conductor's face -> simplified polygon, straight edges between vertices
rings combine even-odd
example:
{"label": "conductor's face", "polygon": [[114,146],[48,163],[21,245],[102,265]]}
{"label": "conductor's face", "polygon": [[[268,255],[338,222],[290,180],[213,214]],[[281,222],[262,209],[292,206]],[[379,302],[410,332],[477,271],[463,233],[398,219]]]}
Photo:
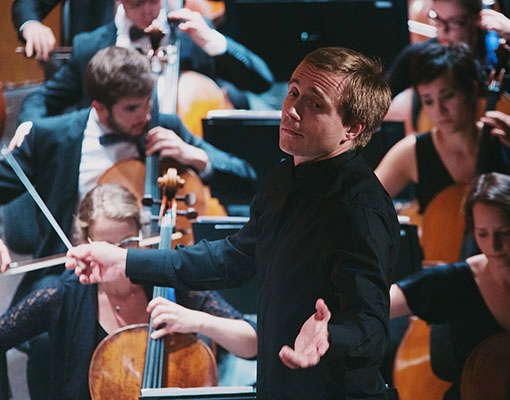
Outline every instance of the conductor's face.
{"label": "conductor's face", "polygon": [[303,162],[316,161],[330,158],[343,152],[346,147],[347,131],[337,110],[338,101],[340,97],[343,78],[341,74],[329,72],[315,67],[307,63],[301,63],[294,72],[289,83],[288,92],[283,104],[280,129],[279,144],[282,151],[294,156],[294,164],[297,165]]}
{"label": "conductor's face", "polygon": [[134,26],[142,30],[149,26],[158,16],[160,12],[161,6],[161,0],[121,0],[125,10],[126,16],[129,20],[133,22]]}
{"label": "conductor's face", "polygon": [[122,98],[109,109],[104,109],[103,113],[106,120],[106,125],[115,132],[132,136],[138,136],[143,134],[150,118],[151,106],[151,98],[150,97],[132,98],[130,97]]}

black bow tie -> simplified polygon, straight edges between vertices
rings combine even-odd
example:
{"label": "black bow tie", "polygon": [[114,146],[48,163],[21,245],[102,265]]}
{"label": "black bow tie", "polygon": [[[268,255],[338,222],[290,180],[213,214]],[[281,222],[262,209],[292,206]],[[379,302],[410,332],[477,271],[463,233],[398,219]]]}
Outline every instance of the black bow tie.
{"label": "black bow tie", "polygon": [[103,135],[99,137],[99,141],[101,145],[106,146],[107,146],[123,142],[133,143],[134,144],[138,144],[139,142],[139,137],[116,133],[109,133]]}
{"label": "black bow tie", "polygon": [[135,26],[131,26],[129,30],[129,36],[131,41],[133,42],[138,40],[144,37],[150,35],[144,31],[145,30],[140,29]]}

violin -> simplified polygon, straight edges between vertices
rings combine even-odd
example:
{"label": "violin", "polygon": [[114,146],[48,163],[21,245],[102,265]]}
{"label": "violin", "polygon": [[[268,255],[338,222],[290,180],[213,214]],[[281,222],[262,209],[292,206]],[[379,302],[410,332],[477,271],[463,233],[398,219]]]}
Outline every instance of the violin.
{"label": "violin", "polygon": [[[110,399],[115,392],[115,398],[130,399],[138,399],[141,390],[150,388],[215,386],[217,382],[217,370],[215,358],[208,346],[191,334],[173,334],[157,340],[150,338],[153,331],[152,323],[138,324],[124,327],[103,339],[94,352],[89,369],[89,388],[92,400]],[[171,236],[175,221],[177,202],[174,196],[179,186],[184,184],[183,180],[173,168],[157,183],[164,187],[161,214],[160,249],[171,249]],[[167,288],[155,287],[153,291],[153,298],[159,296],[167,298]]]}

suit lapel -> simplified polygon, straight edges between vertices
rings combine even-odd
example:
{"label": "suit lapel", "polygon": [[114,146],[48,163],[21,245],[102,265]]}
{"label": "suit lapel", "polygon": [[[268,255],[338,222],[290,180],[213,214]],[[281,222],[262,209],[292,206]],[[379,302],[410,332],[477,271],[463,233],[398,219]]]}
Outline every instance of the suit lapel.
{"label": "suit lapel", "polygon": [[61,185],[62,193],[62,197],[64,200],[63,207],[71,207],[72,211],[63,213],[69,216],[63,223],[66,227],[70,229],[72,224],[72,215],[78,200],[78,183],[83,137],[84,132],[90,111],[90,109],[87,109],[71,114],[72,118],[67,128],[67,132],[62,132],[63,142],[62,152],[59,165],[59,172],[60,176],[55,183]]}

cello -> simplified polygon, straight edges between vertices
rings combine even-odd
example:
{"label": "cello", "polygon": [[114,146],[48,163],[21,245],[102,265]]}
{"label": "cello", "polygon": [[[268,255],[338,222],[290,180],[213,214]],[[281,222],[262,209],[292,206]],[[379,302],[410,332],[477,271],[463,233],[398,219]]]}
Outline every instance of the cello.
{"label": "cello", "polygon": [[[432,370],[430,362],[430,328],[425,321],[413,316],[410,320],[410,324],[398,349],[395,361],[393,374],[394,386],[398,389],[400,400],[440,400],[451,384],[438,378]],[[464,184],[457,184],[448,187],[436,195],[430,203],[422,217],[420,242],[424,252],[425,259],[446,262],[456,262],[460,252],[464,230],[464,218],[462,214],[462,202],[468,186]],[[449,230],[444,230],[445,226],[449,226]]]}
{"label": "cello", "polygon": [[[99,184],[110,183],[119,183],[126,187],[142,201],[152,220],[152,232],[157,228],[153,225],[157,218],[159,203],[159,189],[155,183],[160,171],[172,167],[177,168],[180,175],[184,178],[185,186],[180,188],[176,198],[184,201],[186,207],[195,206],[195,210],[179,207],[178,213],[183,214],[190,218],[197,214],[196,209],[200,215],[227,215],[217,200],[212,198],[209,190],[193,170],[179,166],[175,163],[163,160],[161,168],[158,154],[146,157],[145,164],[137,160],[130,160],[119,162],[103,173],[98,180]],[[186,72],[180,75],[179,62],[180,41],[177,32],[178,21],[169,21],[169,44],[165,49],[161,48],[160,43],[164,35],[163,31],[157,26],[151,26],[147,28],[152,48],[146,55],[150,63],[156,84],[162,77],[166,86],[165,94],[166,110],[172,114],[179,114],[179,108],[187,110],[200,110],[199,114],[204,111],[204,102],[197,102],[192,105],[188,102],[190,95],[180,97],[180,92],[192,93],[199,93],[203,96],[209,97],[207,90],[185,90],[183,83],[192,77],[202,76],[194,72]],[[179,244],[189,245],[193,243],[190,222],[186,219],[178,224],[178,229],[184,236]],[[159,126],[159,111],[153,109],[150,127]],[[188,193],[194,193],[196,200],[189,198]],[[206,82],[213,83],[211,79],[203,77]],[[182,2],[178,3],[177,8],[182,7]],[[179,195],[183,192],[187,192],[184,196]],[[193,112],[197,119],[197,113]]]}
{"label": "cello", "polygon": [[[89,369],[89,388],[92,400],[110,399],[113,392],[116,398],[129,399],[139,399],[140,390],[148,388],[213,386],[217,384],[217,372],[215,359],[210,349],[192,334],[174,334],[155,340],[151,338],[153,324],[149,323],[149,327],[145,324],[138,324],[124,327],[105,338],[97,347],[92,357]],[[176,207],[175,192],[184,183],[175,170],[170,170],[165,177],[159,179],[159,183],[164,189],[162,216],[160,249],[171,249],[171,236],[175,219]],[[153,297],[167,297],[167,288],[155,287],[153,291]]]}
{"label": "cello", "polygon": [[461,400],[483,400],[487,399],[496,400],[508,400],[510,393],[510,371],[508,367],[510,359],[510,333],[506,332],[493,335],[477,345],[471,353],[463,367],[461,379]]}

